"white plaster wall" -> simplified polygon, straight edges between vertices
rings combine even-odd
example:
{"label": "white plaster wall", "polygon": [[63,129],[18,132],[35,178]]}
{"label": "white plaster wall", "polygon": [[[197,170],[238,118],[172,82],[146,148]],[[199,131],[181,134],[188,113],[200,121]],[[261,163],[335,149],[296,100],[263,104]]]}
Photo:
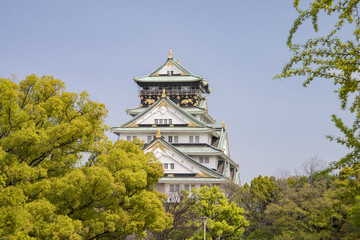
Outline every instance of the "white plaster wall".
{"label": "white plaster wall", "polygon": [[148,113],[137,121],[138,124],[155,124],[155,119],[172,119],[172,124],[189,124],[189,120],[181,116],[178,112],[171,109],[166,109],[165,107],[161,107],[160,109]]}
{"label": "white plaster wall", "polygon": [[183,166],[177,161],[173,158],[165,155],[163,155],[157,159],[163,164],[166,163],[174,163],[174,169],[164,169],[165,173],[171,173],[169,174],[176,173],[194,173],[194,172],[187,168]]}
{"label": "white plaster wall", "polygon": [[[161,131],[161,135],[165,138],[166,141],[168,141],[168,136],[178,136],[178,143],[189,143],[189,135],[194,136],[194,142],[192,143],[195,143],[195,136],[199,136],[199,143],[202,143],[211,144],[211,135],[208,133],[195,133],[197,134],[181,133],[177,131],[168,132],[165,132]],[[154,133],[141,133],[137,131],[125,133],[121,133],[119,139],[123,140],[127,140],[127,136],[137,136],[137,138],[147,143],[147,136],[155,136],[158,129],[154,129]],[[173,140],[174,142],[174,137]]]}
{"label": "white plaster wall", "polygon": [[[205,166],[211,169],[217,169],[218,161],[217,157],[216,156],[207,156],[208,157],[209,157],[209,163],[200,163],[200,156],[191,156],[191,157],[204,166]],[[201,157],[207,157],[205,156],[203,156]]]}
{"label": "white plaster wall", "polygon": [[165,66],[157,72],[160,74],[167,74],[167,71],[173,71],[174,74],[181,74],[182,70],[181,72],[178,68],[173,65],[169,65],[171,64]]}

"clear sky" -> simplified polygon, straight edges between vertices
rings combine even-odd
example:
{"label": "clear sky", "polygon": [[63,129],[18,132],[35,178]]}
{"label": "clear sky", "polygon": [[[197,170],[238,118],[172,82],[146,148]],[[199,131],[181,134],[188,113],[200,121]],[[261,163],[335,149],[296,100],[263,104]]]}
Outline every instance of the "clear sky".
{"label": "clear sky", "polygon": [[[52,75],[64,81],[69,91],[80,92],[86,90],[94,101],[105,103],[110,113],[106,121],[109,126],[117,126],[130,118],[125,112],[126,107],[131,108],[139,105],[136,85],[131,78],[150,73],[167,59],[169,49],[173,48],[173,55],[188,70],[207,79],[212,90],[208,98],[208,111],[219,123],[225,122],[229,133],[231,157],[240,164],[241,179],[244,184],[259,175],[274,175],[280,169],[300,168],[303,162],[315,155],[327,162],[336,161],[346,153],[346,149],[325,139],[327,134],[340,135],[330,120],[331,113],[340,113],[338,100],[331,83],[326,80],[318,80],[307,88],[301,87],[302,79],[272,80],[273,76],[278,73],[291,55],[286,45],[286,38],[296,14],[292,7],[292,1],[279,0],[273,1],[204,1],[109,1],[72,1],[2,0],[0,4],[0,77],[9,77],[14,73],[20,80],[32,73],[39,75]],[[298,36],[303,39],[311,35],[310,28],[306,27]]]}

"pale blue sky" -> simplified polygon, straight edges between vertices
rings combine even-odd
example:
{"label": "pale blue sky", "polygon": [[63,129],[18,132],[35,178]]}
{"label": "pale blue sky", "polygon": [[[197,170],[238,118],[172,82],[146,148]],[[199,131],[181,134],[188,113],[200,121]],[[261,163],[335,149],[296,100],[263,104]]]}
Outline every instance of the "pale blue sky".
{"label": "pale blue sky", "polygon": [[[339,134],[329,119],[331,114],[340,112],[336,95],[331,84],[325,80],[316,81],[308,88],[302,88],[300,79],[272,80],[273,76],[279,72],[290,56],[286,43],[286,38],[296,14],[292,7],[292,2],[283,0],[269,1],[74,1],[8,1],[2,0],[0,6],[0,77],[8,77],[14,73],[20,80],[32,73],[39,75],[52,75],[64,81],[69,91],[79,92],[86,90],[94,101],[105,103],[109,111],[107,125],[116,126],[129,119],[125,112],[126,107],[131,108],[139,105],[136,86],[131,78],[147,74],[155,69],[165,61],[171,47],[175,59],[179,58],[182,65],[190,71],[207,79],[213,92],[208,96],[209,112],[220,123],[225,121],[229,134],[232,159],[240,163],[242,182],[248,181],[259,175],[274,175],[279,168],[298,169],[304,161],[315,155],[328,162],[337,160],[345,154],[346,149],[325,139],[325,134]],[[307,28],[298,37],[304,39],[311,34]]]}

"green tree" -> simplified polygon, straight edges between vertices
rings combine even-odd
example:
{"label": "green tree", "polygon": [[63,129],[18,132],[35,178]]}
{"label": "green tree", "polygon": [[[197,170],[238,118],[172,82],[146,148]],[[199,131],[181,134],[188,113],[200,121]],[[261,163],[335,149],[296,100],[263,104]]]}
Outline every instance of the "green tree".
{"label": "green tree", "polygon": [[265,217],[264,213],[268,205],[276,200],[280,191],[275,181],[274,177],[269,178],[268,176],[263,177],[260,175],[253,179],[250,185],[246,183],[239,189],[238,196],[236,201],[239,206],[245,209],[245,213],[246,219],[250,221],[250,225],[246,229],[245,236],[251,234],[250,238],[258,239],[267,235],[265,229],[270,223]]}
{"label": "green tree", "polygon": [[[145,230],[160,231],[170,224],[172,217],[164,212],[163,204],[165,196],[153,190],[153,186],[163,174],[161,165],[152,154],[144,154],[139,144],[121,141],[114,144],[106,140],[104,119],[106,115],[105,105],[91,101],[86,92],[78,94],[65,91],[63,82],[50,76],[39,78],[35,74],[18,83],[7,79],[0,79],[0,238],[11,239],[122,239],[129,235],[145,236]],[[85,166],[79,167],[83,152],[93,153]]]}
{"label": "green tree", "polygon": [[[194,189],[193,193],[197,198],[197,204],[199,212],[201,217],[206,217],[207,221],[206,230],[208,239],[239,239],[239,237],[243,235],[244,229],[250,224],[243,215],[244,210],[241,208],[236,206],[236,203],[234,202],[229,203],[226,197],[219,188],[215,186],[211,188],[205,186],[198,191]],[[203,239],[203,234],[201,231],[194,239]]]}
{"label": "green tree", "polygon": [[[351,126],[348,126],[337,116],[333,114],[332,119],[336,126],[344,135],[344,137],[337,137],[329,136],[329,139],[344,145],[353,151],[348,154],[342,159],[330,165],[330,169],[341,168],[345,166],[350,166],[359,160],[360,146],[360,137],[359,133],[360,121],[360,93],[359,68],[360,48],[359,44],[360,34],[359,0],[340,0],[336,1],[326,0],[312,0],[306,9],[300,9],[301,0],[294,0],[294,6],[298,13],[298,17],[295,20],[288,36],[287,44],[293,55],[288,64],[285,65],[281,73],[274,78],[289,78],[295,76],[304,76],[306,79],[303,85],[306,86],[316,78],[323,78],[331,80],[337,88],[337,92],[340,100],[342,109],[349,109],[352,114],[353,112],[355,117]],[[295,34],[300,31],[301,25],[307,21],[311,21],[314,31],[320,36],[298,43],[295,42]],[[330,31],[325,34],[320,34],[319,19],[326,19],[327,24],[333,20],[334,24]],[[350,28],[351,33],[348,32]]]}

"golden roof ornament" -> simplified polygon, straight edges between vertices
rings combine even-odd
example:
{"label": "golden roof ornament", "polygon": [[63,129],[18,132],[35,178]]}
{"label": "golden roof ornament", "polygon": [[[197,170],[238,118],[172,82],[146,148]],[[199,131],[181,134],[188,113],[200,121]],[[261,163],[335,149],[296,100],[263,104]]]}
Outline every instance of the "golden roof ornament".
{"label": "golden roof ornament", "polygon": [[226,126],[224,122],[222,120],[222,126],[226,131]]}
{"label": "golden roof ornament", "polygon": [[170,49],[169,53],[169,57],[167,58],[172,59],[173,58],[172,55],[172,49]]}
{"label": "golden roof ornament", "polygon": [[160,97],[165,98],[166,96],[166,91],[164,87],[162,94],[162,96]]}
{"label": "golden roof ornament", "polygon": [[161,135],[160,128],[159,128],[156,134],[156,138],[161,138]]}
{"label": "golden roof ornament", "polygon": [[180,63],[179,58],[178,57],[177,62],[179,65]]}

